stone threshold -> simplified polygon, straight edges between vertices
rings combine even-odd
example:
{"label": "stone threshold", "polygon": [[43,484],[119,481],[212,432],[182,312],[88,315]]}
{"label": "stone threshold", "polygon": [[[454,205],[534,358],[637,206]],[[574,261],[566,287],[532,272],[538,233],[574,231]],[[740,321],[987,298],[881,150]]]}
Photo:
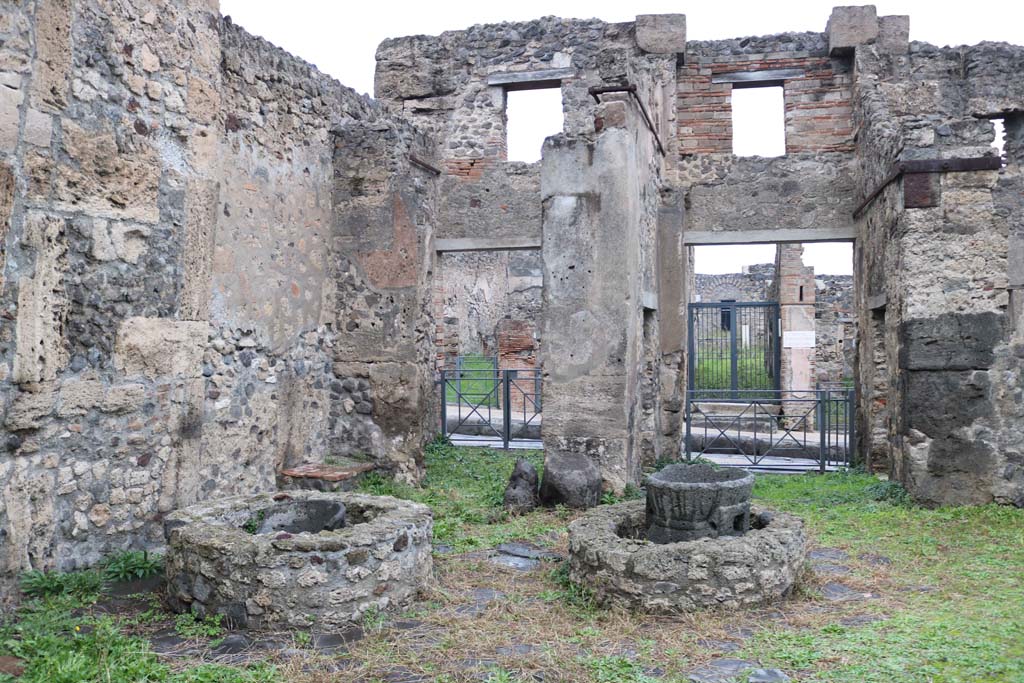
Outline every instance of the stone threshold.
{"label": "stone threshold", "polygon": [[278,473],[278,487],[283,490],[297,490],[346,491],[352,489],[363,475],[375,469],[376,465],[371,462],[363,462],[351,460],[339,464],[309,463],[283,469]]}

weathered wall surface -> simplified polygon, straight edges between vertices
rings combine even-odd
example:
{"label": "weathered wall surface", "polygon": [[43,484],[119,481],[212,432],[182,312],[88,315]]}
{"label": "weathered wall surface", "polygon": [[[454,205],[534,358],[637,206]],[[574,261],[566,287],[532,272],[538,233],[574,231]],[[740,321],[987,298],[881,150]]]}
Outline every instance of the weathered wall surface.
{"label": "weathered wall surface", "polygon": [[[356,383],[361,393],[354,410],[364,418],[357,432],[360,441],[369,437],[373,446],[368,454],[405,482],[418,482],[423,474],[422,447],[431,432],[434,399],[432,359],[434,352],[431,279],[435,266],[432,240],[436,209],[436,177],[411,163],[410,155],[423,153],[424,140],[403,123],[349,120],[334,128],[334,226],[332,238],[335,256],[334,326],[339,332],[335,343],[333,373],[346,384]],[[336,413],[341,425],[347,424],[346,416]]]}
{"label": "weathered wall surface", "polygon": [[438,340],[443,342],[443,352],[448,357],[467,354],[496,355],[499,351],[499,325],[506,320],[522,321],[536,328],[540,319],[543,278],[541,253],[539,249],[447,252],[439,255],[435,289],[441,305],[438,320]]}
{"label": "weathered wall surface", "polygon": [[814,280],[815,290],[815,331],[816,335],[815,360],[816,382],[852,382],[856,348],[856,323],[854,303],[854,285],[853,276],[841,275],[816,274]]}
{"label": "weathered wall surface", "polygon": [[[750,231],[853,230],[854,179],[851,167],[853,144],[850,65],[829,57],[827,34],[797,33],[720,41],[688,42],[684,66],[678,69],[677,129],[672,145],[679,162],[675,165],[675,182],[686,191],[688,231],[706,233]],[[786,156],[776,158],[738,157],[732,154],[732,88],[760,84],[784,87]]]}
{"label": "weathered wall surface", "polygon": [[329,453],[357,451],[374,455],[386,466],[415,459],[408,444],[423,435],[403,424],[401,444],[374,401],[387,402],[404,379],[386,371],[363,379],[337,363],[339,299],[332,184],[337,146],[328,131],[341,120],[382,118],[380,108],[295,58],[221,19],[215,2],[118,3],[95,1],[41,0],[5,4],[0,62],[0,231],[3,265],[0,289],[0,386],[4,450],[0,458],[0,577],[5,583],[24,568],[67,569],[90,564],[114,549],[160,544],[160,516],[179,506],[210,497],[274,488],[276,471],[283,462],[320,461]]}
{"label": "weathered wall surface", "polygon": [[[882,345],[890,375],[885,414],[862,400],[862,413],[887,416],[888,445],[895,473],[919,501],[929,504],[1003,502],[1024,504],[1024,474],[1019,447],[1020,401],[1008,398],[1020,389],[1019,358],[1014,355],[1014,326],[1009,311],[1009,236],[1019,219],[1020,159],[1011,143],[1003,170],[936,174],[923,178],[928,191],[910,196],[906,179],[888,188],[869,210],[861,255],[867,308],[882,322],[883,334],[862,335],[861,373]],[[895,160],[992,156],[993,126],[986,116],[1007,115],[1008,129],[1015,129],[1024,105],[1024,92],[1009,74],[1024,61],[1024,49],[985,44],[963,49],[941,49],[914,43],[906,55],[890,56],[877,49],[857,48],[857,69],[866,75],[859,81],[859,116],[864,127],[882,131],[877,140],[865,143],[867,186]]]}

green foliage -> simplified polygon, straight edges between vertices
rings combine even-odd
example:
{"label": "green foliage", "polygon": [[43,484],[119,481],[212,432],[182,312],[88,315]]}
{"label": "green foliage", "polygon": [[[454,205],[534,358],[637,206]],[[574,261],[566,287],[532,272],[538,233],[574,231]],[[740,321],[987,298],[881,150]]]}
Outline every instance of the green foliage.
{"label": "green foliage", "polygon": [[163,556],[159,554],[151,554],[147,551],[125,551],[108,557],[103,564],[103,571],[106,581],[128,581],[161,574],[163,570]]}
{"label": "green foliage", "polygon": [[594,683],[654,683],[657,679],[645,675],[642,667],[636,662],[622,656],[605,655],[588,659],[585,664],[590,673]]}
{"label": "green foliage", "polygon": [[446,439],[437,438],[424,449],[427,473],[423,488],[417,488],[371,473],[360,482],[359,491],[376,495],[387,495],[428,504],[434,511],[434,542],[452,546],[457,551],[488,547],[504,542],[533,537],[563,527],[560,521],[549,515],[509,516],[502,506],[504,491],[517,458],[525,457],[540,470],[543,463],[543,454],[538,451],[518,451],[513,454],[482,448],[453,447]]}
{"label": "green foliage", "polygon": [[888,502],[894,505],[910,505],[911,503],[908,493],[900,483],[895,481],[888,480],[886,481],[880,481],[867,487],[867,493],[872,496],[877,501],[881,501]]}
{"label": "green foliage", "polygon": [[72,596],[84,602],[92,602],[98,597],[103,588],[104,578],[99,572],[90,570],[77,572],[54,572],[30,571],[21,575],[20,586],[23,593],[30,598],[40,598],[60,596]]}
{"label": "green foliage", "polygon": [[632,484],[627,484],[621,496],[609,491],[602,494],[601,500],[601,504],[614,504],[626,501],[639,499],[644,497],[643,491],[638,487]]}
{"label": "green foliage", "polygon": [[248,519],[241,527],[246,533],[253,535],[257,534],[266,517],[266,510],[259,510]]}
{"label": "green foliage", "polygon": [[187,612],[178,615],[175,619],[175,632],[182,637],[190,639],[209,638],[217,639],[225,633],[222,625],[222,614],[208,615],[202,619],[198,619],[194,614]]}
{"label": "green foliage", "polygon": [[[756,390],[775,389],[773,378],[769,375],[763,352],[753,353],[741,354],[737,361],[738,390],[755,390],[750,395],[757,396]],[[694,380],[694,388],[699,389],[718,390],[731,389],[731,359],[702,356],[698,352],[698,359]]]}
{"label": "green foliage", "polygon": [[386,624],[388,619],[386,612],[373,605],[363,615],[361,624],[365,632],[380,632]]}
{"label": "green foliage", "polygon": [[463,373],[461,378],[457,379],[455,369],[449,370],[446,376],[446,402],[453,405],[459,403],[465,406],[499,407],[501,389],[499,385],[493,357],[468,355],[462,357],[462,367]]}

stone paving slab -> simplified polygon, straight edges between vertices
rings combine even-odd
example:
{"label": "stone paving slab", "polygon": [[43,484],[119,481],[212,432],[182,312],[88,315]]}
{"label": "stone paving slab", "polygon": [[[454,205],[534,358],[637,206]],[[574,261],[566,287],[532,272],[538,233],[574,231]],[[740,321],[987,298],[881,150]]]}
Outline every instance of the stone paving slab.
{"label": "stone paving slab", "polygon": [[850,602],[877,598],[878,596],[869,592],[862,592],[844,584],[836,582],[832,582],[824,584],[821,589],[822,596],[827,600],[833,602]]}

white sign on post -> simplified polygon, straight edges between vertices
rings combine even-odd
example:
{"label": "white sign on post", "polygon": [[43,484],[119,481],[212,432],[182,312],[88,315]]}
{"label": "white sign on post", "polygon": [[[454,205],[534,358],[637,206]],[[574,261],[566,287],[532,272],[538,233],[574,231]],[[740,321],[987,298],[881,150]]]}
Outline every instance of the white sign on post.
{"label": "white sign on post", "polygon": [[783,334],[783,348],[814,348],[816,343],[814,331],[785,331]]}

